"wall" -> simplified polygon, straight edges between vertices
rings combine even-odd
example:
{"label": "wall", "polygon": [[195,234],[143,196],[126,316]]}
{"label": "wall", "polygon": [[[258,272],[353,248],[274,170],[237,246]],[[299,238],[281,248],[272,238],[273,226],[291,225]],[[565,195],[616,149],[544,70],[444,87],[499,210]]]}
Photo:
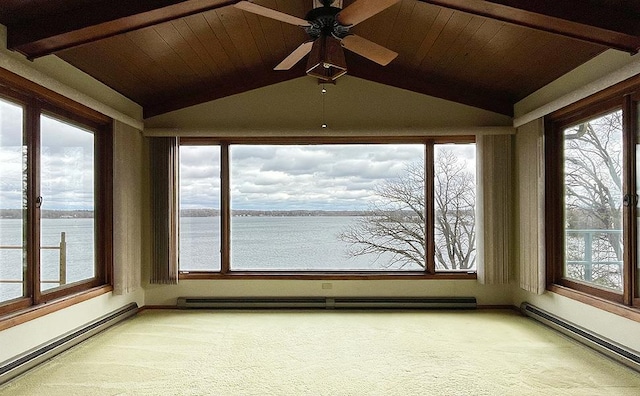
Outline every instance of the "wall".
{"label": "wall", "polygon": [[[327,92],[324,105],[324,120],[329,126],[325,131],[320,127],[323,122],[321,87],[314,78],[305,77],[206,103],[145,120],[145,136],[170,135],[193,136],[338,136],[366,134],[419,135],[493,133],[513,133],[512,118],[483,110],[348,76],[337,79],[336,85],[326,85]],[[485,286],[474,280],[457,281],[451,280],[337,280],[333,281],[309,280],[240,280],[182,280],[177,286],[145,285],[145,300],[148,305],[174,305],[179,296],[446,296],[476,296],[480,305],[510,304],[510,298],[503,285]],[[322,289],[322,283],[331,283],[331,289]]]}
{"label": "wall", "polygon": [[[119,266],[126,268],[134,268],[133,273],[140,270],[141,223],[140,218],[141,194],[134,188],[141,183],[142,174],[140,169],[142,137],[141,107],[81,72],[71,67],[54,56],[50,56],[30,62],[19,55],[6,50],[6,33],[4,27],[0,24],[0,67],[4,68],[116,119],[114,145],[114,158],[116,162],[114,169],[114,218],[115,248],[114,259]],[[139,286],[132,287],[117,296],[111,292],[0,332],[0,362],[33,348],[132,302],[144,305],[144,290]]]}
{"label": "wall", "polygon": [[[299,131],[317,134],[333,133],[348,134],[361,131],[374,132],[431,132],[435,130],[460,130],[470,127],[487,127],[512,126],[512,119],[506,116],[460,104],[348,76],[338,78],[335,85],[327,84],[323,102],[322,87],[314,78],[304,77],[202,104],[150,118],[145,120],[145,134],[154,129],[167,129],[175,131],[201,132],[219,135],[246,131],[257,132],[271,132],[278,135]],[[327,131],[320,128],[324,122],[328,125]]]}

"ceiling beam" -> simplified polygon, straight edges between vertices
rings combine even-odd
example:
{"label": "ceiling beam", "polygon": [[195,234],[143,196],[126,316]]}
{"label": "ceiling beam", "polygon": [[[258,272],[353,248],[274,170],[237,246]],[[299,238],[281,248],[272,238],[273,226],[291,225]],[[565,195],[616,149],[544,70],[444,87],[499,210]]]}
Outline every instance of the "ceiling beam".
{"label": "ceiling beam", "polygon": [[640,50],[640,16],[631,12],[625,12],[619,8],[606,7],[585,1],[532,0],[419,0],[428,3],[527,27],[573,38],[635,54]]}
{"label": "ceiling beam", "polygon": [[459,81],[454,81],[433,75],[422,75],[392,63],[383,67],[358,56],[349,56],[352,54],[346,54],[348,57],[347,62],[349,75],[360,78],[434,97],[513,117],[513,107],[515,102],[508,94],[474,87]]}
{"label": "ceiling beam", "polygon": [[7,30],[7,48],[19,52],[32,59],[90,42],[194,14],[234,4],[239,0],[146,0],[142,1],[122,0],[112,0],[108,1],[93,1],[85,2],[83,6],[64,13],[52,15],[39,15],[31,19],[18,22],[14,25],[8,23]]}

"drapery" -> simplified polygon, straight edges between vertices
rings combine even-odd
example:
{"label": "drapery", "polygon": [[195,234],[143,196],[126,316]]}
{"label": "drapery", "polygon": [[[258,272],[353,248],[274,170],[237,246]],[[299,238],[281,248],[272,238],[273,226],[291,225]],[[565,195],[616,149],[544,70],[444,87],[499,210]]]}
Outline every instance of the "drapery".
{"label": "drapery", "polygon": [[518,239],[519,286],[523,289],[536,294],[542,294],[545,290],[545,256],[544,223],[544,134],[543,120],[539,119],[526,124],[518,128],[516,138],[518,190],[519,211]]}
{"label": "drapery", "polygon": [[178,284],[178,251],[179,203],[178,168],[179,164],[178,157],[178,137],[164,137],[162,138],[151,138],[150,147],[150,153],[152,205],[152,257],[150,283],[155,284]]}
{"label": "drapery", "polygon": [[113,178],[117,184],[113,191],[114,199],[113,204],[114,212],[113,253],[113,293],[117,295],[127,294],[138,289],[141,283],[142,242],[142,182],[143,178],[142,165],[143,138],[140,131],[117,120],[114,124],[114,159]]}
{"label": "drapery", "polygon": [[513,158],[512,135],[479,135],[476,140],[477,154],[477,172],[478,186],[476,206],[477,248],[477,272],[479,282],[485,284],[508,284],[511,276],[513,221],[514,216],[513,207],[513,174],[512,170]]}

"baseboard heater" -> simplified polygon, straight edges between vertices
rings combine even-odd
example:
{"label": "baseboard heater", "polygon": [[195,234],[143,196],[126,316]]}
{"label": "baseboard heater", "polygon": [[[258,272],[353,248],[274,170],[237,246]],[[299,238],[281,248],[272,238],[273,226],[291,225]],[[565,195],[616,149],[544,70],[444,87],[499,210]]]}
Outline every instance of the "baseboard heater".
{"label": "baseboard heater", "polygon": [[52,340],[25,353],[1,363],[0,364],[0,385],[62,352],[117,323],[136,314],[138,310],[137,303],[131,303],[121,308]]}
{"label": "baseboard heater", "polygon": [[472,297],[439,297],[403,298],[381,297],[284,297],[280,298],[266,297],[235,297],[231,298],[211,297],[180,297],[177,301],[178,308],[223,309],[274,309],[278,308],[301,309],[315,308],[326,309],[475,309],[477,305],[476,299]]}
{"label": "baseboard heater", "polygon": [[585,345],[627,366],[635,370],[640,372],[640,353],[632,350],[604,337],[543,310],[526,302],[521,304],[521,310],[523,314],[536,320]]}

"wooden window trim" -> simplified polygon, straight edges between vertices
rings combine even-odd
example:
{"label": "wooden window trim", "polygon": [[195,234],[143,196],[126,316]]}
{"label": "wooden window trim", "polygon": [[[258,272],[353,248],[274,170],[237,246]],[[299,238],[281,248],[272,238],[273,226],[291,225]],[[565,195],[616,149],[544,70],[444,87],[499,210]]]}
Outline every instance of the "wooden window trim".
{"label": "wooden window trim", "polygon": [[1,309],[5,307],[0,307],[0,332],[9,328],[47,315],[54,312],[70,307],[74,305],[113,291],[112,285],[102,285],[64,296],[46,304],[32,305],[25,306],[22,309],[4,312]]}
{"label": "wooden window trim", "polygon": [[[27,272],[26,277],[27,297],[0,303],[0,331],[7,323],[21,323],[96,296],[112,289],[113,247],[113,125],[112,119],[98,112],[4,69],[0,68],[0,96],[11,102],[22,105],[24,109],[24,124],[25,138],[31,146],[27,156],[29,182],[27,186],[28,203],[26,216],[27,230]],[[95,202],[94,215],[96,234],[96,276],[91,279],[80,281],[52,291],[39,292],[39,238],[40,218],[39,211],[34,204],[35,199],[39,194],[39,172],[40,144],[39,140],[40,118],[42,113],[94,132],[95,162]]]}
{"label": "wooden window trim", "polygon": [[[425,197],[434,195],[434,145],[451,143],[470,144],[477,142],[474,135],[462,135],[460,136],[413,137],[329,137],[318,136],[304,137],[245,137],[234,139],[221,139],[205,137],[180,137],[179,145],[220,145],[221,189],[220,211],[221,215],[221,269],[217,271],[201,271],[185,270],[179,272],[179,279],[184,280],[213,279],[290,279],[313,280],[319,279],[334,280],[359,280],[368,279],[372,280],[393,279],[453,279],[460,280],[477,279],[477,271],[470,272],[454,271],[435,271],[435,237],[433,232],[426,233],[425,266],[424,271],[289,271],[285,270],[263,271],[235,271],[230,268],[231,213],[229,145],[320,145],[343,144],[423,144],[425,148]],[[435,228],[435,214],[432,210],[425,214],[425,223],[428,230]]]}
{"label": "wooden window trim", "polygon": [[635,170],[636,164],[635,151],[638,117],[638,101],[640,97],[640,74],[557,111],[545,117],[545,188],[546,192],[545,205],[546,243],[547,290],[557,293],[623,316],[631,316],[640,322],[640,300],[636,284],[637,232],[635,221],[636,207],[623,207],[624,250],[623,287],[622,293],[599,288],[564,278],[564,233],[562,225],[564,217],[563,200],[563,129],[617,110],[623,110],[623,194],[635,194],[636,188]]}

